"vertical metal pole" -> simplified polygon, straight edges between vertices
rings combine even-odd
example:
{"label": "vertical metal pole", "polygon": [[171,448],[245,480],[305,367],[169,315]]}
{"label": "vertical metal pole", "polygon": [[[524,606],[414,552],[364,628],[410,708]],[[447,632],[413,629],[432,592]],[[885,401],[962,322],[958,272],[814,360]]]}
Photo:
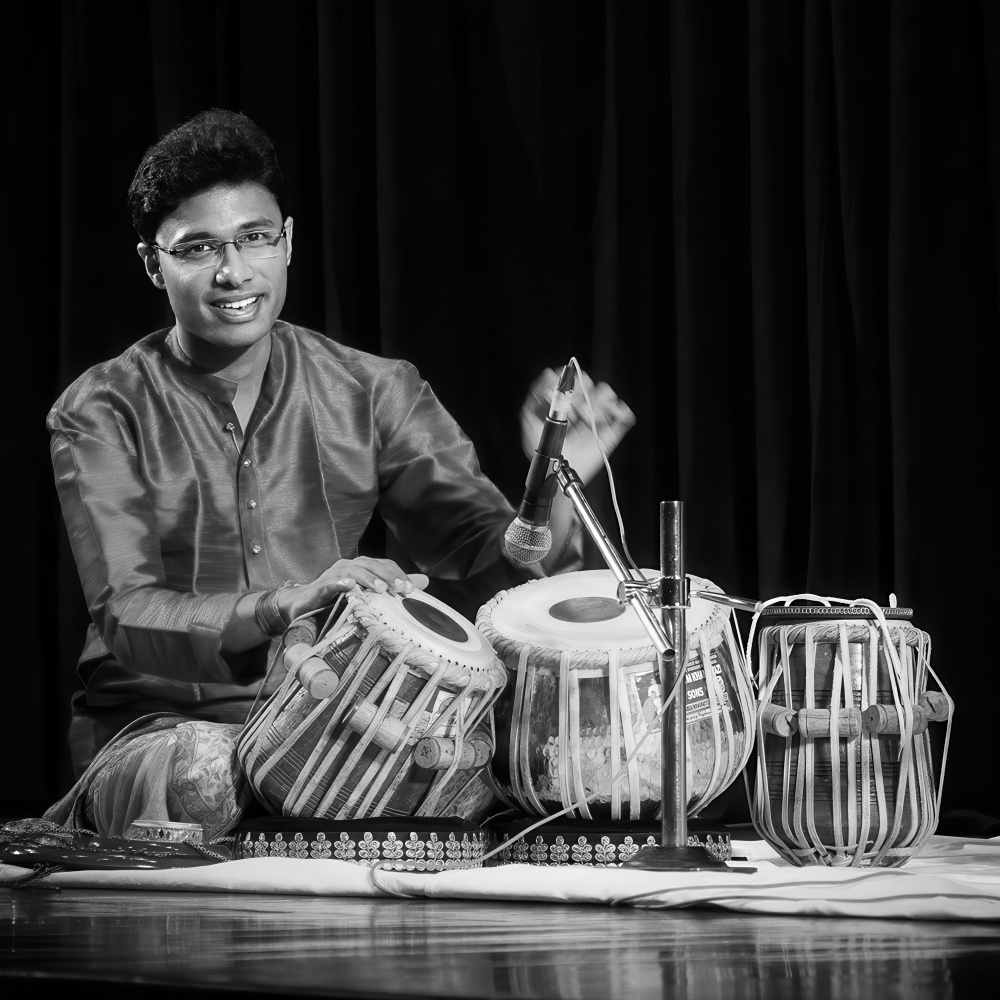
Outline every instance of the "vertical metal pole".
{"label": "vertical metal pole", "polygon": [[[687,657],[686,594],[683,548],[683,501],[662,501],[660,509],[661,573],[660,600],[664,628],[674,648],[674,656],[659,656],[660,677],[662,697],[666,699],[680,675],[685,673]],[[661,731],[662,847],[687,847],[687,824],[686,683],[681,681],[676,697],[664,714]]]}

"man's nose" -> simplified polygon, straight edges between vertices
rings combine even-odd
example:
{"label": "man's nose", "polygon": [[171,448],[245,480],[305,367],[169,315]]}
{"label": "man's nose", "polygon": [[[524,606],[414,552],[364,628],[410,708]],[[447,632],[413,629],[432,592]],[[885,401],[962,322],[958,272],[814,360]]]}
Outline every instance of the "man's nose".
{"label": "man's nose", "polygon": [[254,271],[233,242],[228,242],[222,246],[223,256],[217,267],[216,274],[216,281],[220,284],[227,284],[233,286],[238,286],[253,276]]}

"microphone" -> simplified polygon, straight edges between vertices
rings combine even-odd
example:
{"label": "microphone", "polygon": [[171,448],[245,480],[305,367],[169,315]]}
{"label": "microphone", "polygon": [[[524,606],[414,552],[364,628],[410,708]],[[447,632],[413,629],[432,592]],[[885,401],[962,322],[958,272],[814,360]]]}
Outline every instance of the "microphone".
{"label": "microphone", "polygon": [[536,563],[545,557],[552,545],[552,534],[549,525],[552,501],[558,484],[552,472],[554,462],[561,458],[568,425],[567,420],[575,378],[573,364],[566,364],[552,396],[551,404],[526,478],[524,495],[517,516],[508,527],[504,537],[506,550],[512,561],[522,565]]}

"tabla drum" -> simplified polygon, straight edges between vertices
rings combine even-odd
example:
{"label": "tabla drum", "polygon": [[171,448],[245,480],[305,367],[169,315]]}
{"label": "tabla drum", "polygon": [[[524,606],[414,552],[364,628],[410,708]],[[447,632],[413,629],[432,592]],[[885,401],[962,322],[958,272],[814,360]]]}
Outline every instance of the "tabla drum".
{"label": "tabla drum", "polygon": [[931,638],[908,622],[910,609],[883,608],[884,629],[871,607],[779,607],[762,608],[758,622],[758,762],[752,816],[756,830],[789,861],[797,865],[893,867],[903,864],[932,836],[938,821],[938,788],[935,781],[929,723],[950,720],[953,705],[944,691],[927,691]]}
{"label": "tabla drum", "polygon": [[[661,799],[659,670],[656,652],[633,609],[617,600],[617,580],[610,571],[595,569],[534,581],[501,593],[479,611],[476,624],[493,645],[511,677],[496,710],[497,748],[493,761],[493,776],[508,797],[530,814],[550,815],[572,806],[572,815],[584,820],[634,820],[656,818]],[[688,656],[686,678],[688,810],[693,815],[723,791],[743,769],[751,752],[753,701],[743,656],[731,630],[731,609],[696,597],[688,614]],[[718,589],[712,582],[690,576],[692,590]]]}
{"label": "tabla drum", "polygon": [[332,678],[332,684],[315,684],[317,672],[290,668],[280,686],[244,728],[237,745],[238,757],[256,796],[269,811],[289,816],[348,820],[381,816],[455,816],[471,819],[484,793],[490,803],[494,797],[476,777],[489,763],[494,741],[491,709],[507,678],[491,647],[472,624],[442,602],[419,591],[404,596],[361,591],[350,596],[343,621],[309,651],[305,663]]}

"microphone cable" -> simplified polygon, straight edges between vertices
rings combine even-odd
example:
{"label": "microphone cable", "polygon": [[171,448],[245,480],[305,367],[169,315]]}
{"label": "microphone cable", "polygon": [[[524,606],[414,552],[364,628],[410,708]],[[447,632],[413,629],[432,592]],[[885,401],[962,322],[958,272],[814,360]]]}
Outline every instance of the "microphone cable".
{"label": "microphone cable", "polygon": [[567,363],[573,365],[577,372],[578,380],[586,402],[591,431],[608,475],[611,498],[616,517],[622,549],[628,562],[641,581],[649,582],[635,561],[628,547],[623,517],[620,509],[614,477],[608,456],[602,443],[597,428],[593,404],[588,390],[585,377],[577,358],[573,355]]}

